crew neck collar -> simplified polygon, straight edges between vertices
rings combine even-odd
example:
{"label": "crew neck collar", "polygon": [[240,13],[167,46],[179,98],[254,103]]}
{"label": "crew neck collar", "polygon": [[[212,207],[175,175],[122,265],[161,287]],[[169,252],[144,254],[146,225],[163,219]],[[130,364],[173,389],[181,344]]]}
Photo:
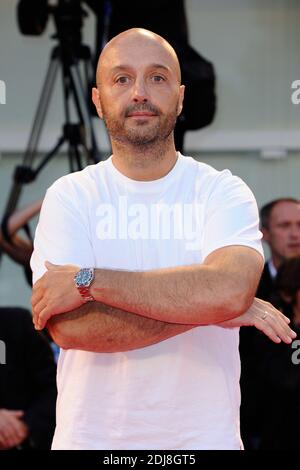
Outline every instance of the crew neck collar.
{"label": "crew neck collar", "polygon": [[172,169],[164,176],[158,179],[147,181],[134,180],[128,177],[118,170],[114,165],[112,159],[112,154],[107,160],[107,164],[115,179],[120,183],[126,186],[126,188],[131,189],[135,191],[148,192],[155,192],[162,189],[164,187],[175,177],[178,172],[182,162],[183,157],[179,151],[176,152],[177,159]]}

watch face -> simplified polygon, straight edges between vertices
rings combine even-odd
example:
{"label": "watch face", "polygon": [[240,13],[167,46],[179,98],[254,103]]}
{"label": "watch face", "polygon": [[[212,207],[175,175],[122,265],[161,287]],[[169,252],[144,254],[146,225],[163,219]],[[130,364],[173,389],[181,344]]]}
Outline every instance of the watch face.
{"label": "watch face", "polygon": [[75,281],[77,286],[84,286],[88,287],[93,279],[93,269],[89,268],[83,268],[77,273],[75,277]]}

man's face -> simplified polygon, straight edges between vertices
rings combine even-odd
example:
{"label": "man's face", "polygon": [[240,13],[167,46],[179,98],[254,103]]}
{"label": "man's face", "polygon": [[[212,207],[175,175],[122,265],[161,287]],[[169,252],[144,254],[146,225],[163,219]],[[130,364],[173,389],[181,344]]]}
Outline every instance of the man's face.
{"label": "man's face", "polygon": [[269,225],[268,229],[263,229],[264,240],[269,244],[272,254],[275,257],[282,260],[293,256],[300,255],[300,202],[299,204],[291,202],[280,202],[271,210]]}
{"label": "man's face", "polygon": [[[93,100],[98,110],[99,116],[103,118],[112,141],[138,146],[149,144],[166,139],[174,129],[177,117],[181,113],[184,90],[179,81],[179,74],[174,58],[168,49],[150,38],[141,36],[139,40],[129,37],[122,40],[108,50],[101,63],[101,72],[98,81],[98,97],[95,88],[93,92]],[[97,107],[97,97],[99,101],[99,107]]]}

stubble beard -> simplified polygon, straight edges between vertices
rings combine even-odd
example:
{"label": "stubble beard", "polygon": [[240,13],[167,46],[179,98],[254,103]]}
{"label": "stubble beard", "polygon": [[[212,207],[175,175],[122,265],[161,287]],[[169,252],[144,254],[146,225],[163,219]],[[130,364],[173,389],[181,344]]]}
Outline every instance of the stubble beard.
{"label": "stubble beard", "polygon": [[[134,126],[130,126],[129,118],[125,116],[121,119],[117,120],[112,117],[103,108],[103,119],[108,132],[112,141],[123,146],[133,147],[137,152],[141,153],[153,149],[153,151],[161,146],[161,151],[170,140],[171,135],[175,127],[177,118],[177,105],[174,110],[165,116],[161,114],[153,118],[146,118],[137,122]],[[153,120],[157,121],[152,124],[149,120]]]}

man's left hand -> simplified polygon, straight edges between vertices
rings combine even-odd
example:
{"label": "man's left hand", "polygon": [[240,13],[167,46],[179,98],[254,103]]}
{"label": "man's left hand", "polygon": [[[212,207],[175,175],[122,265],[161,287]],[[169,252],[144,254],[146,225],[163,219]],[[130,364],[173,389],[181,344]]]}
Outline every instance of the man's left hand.
{"label": "man's left hand", "polygon": [[51,316],[66,312],[78,308],[83,304],[83,300],[74,283],[74,277],[80,268],[80,267],[72,265],[55,265],[47,261],[44,263],[48,271],[33,285],[32,297],[31,301],[32,305],[33,321],[36,329],[40,330],[44,328],[47,322]]}
{"label": "man's left hand", "polygon": [[289,327],[290,319],[277,309],[270,303],[258,298],[254,298],[254,301],[248,310],[238,317],[216,324],[216,326],[220,326],[226,328],[231,328],[245,326],[253,326],[270,338],[273,342],[278,343],[282,341],[289,345],[296,337],[298,335]]}

